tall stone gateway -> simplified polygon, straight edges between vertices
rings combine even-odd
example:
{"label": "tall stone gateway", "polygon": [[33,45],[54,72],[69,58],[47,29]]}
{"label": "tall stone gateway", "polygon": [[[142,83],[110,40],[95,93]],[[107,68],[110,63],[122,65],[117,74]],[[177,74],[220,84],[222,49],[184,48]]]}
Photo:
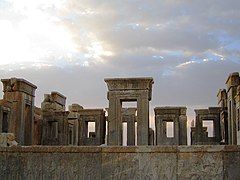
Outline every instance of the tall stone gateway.
{"label": "tall stone gateway", "polygon": [[37,87],[31,83],[23,79],[13,78],[9,79],[2,79],[4,96],[3,95],[3,100],[7,101],[12,102],[12,107],[11,111],[12,115],[11,119],[9,123],[9,132],[14,133],[16,138],[16,141],[22,145],[31,145],[33,142],[33,133],[34,113],[34,109],[35,91]]}
{"label": "tall stone gateway", "polygon": [[[97,146],[103,144],[104,144],[105,140],[106,124],[105,111],[102,109],[83,109],[78,111],[80,116],[79,118],[78,143],[81,146]],[[92,125],[93,130],[90,133],[90,126]]]}
{"label": "tall stone gateway", "polygon": [[[220,114],[221,108],[219,107],[210,107],[207,109],[195,109],[196,116],[196,120],[195,127],[191,127],[191,144],[194,145],[205,145],[216,144],[220,144],[221,140],[220,121]],[[213,128],[213,133],[212,137],[209,135],[207,127],[204,127],[204,121],[207,122],[212,122]]]}
{"label": "tall stone gateway", "polygon": [[237,72],[233,72],[235,73],[230,74],[226,82],[227,88],[227,97],[228,117],[228,143],[231,144],[237,144],[236,119],[236,106],[235,97],[237,94],[237,86],[240,85],[240,80],[239,73]]}
{"label": "tall stone gateway", "polygon": [[148,145],[149,131],[149,101],[151,100],[152,92],[152,84],[154,83],[153,78],[112,78],[110,79],[104,79],[108,87],[108,94],[107,96],[109,101],[108,122],[108,140],[107,144],[110,145],[118,145],[118,146],[122,145],[122,103],[124,102],[137,101],[137,145]]}
{"label": "tall stone gateway", "polygon": [[[186,107],[157,107],[154,109],[155,113],[155,117],[156,137],[156,145],[187,145],[187,124]],[[170,131],[172,132],[172,133],[169,137],[167,131],[169,127],[172,127]],[[173,124],[172,125],[172,126],[169,125]]]}

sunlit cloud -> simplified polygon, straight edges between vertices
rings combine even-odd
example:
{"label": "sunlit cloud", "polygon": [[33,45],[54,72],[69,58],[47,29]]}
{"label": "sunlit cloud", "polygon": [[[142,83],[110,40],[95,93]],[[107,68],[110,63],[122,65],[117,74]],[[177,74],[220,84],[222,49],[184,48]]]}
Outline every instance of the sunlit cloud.
{"label": "sunlit cloud", "polygon": [[192,64],[196,63],[196,61],[188,61],[183,63],[182,63],[176,66],[177,68],[181,68],[186,66]]}

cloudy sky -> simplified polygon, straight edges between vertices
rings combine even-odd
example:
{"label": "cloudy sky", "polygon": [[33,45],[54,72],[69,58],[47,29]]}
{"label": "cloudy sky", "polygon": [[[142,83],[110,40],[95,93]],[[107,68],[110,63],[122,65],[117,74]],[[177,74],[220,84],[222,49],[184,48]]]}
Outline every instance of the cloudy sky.
{"label": "cloudy sky", "polygon": [[188,107],[189,122],[194,117],[193,108],[203,108],[216,105],[216,94],[219,88],[224,88],[226,79],[229,73],[240,70],[240,11],[240,0],[199,0],[195,1],[187,0],[183,1],[173,0],[159,1],[139,0],[123,0],[119,1],[105,0],[21,0],[0,0],[0,78],[19,77],[25,78],[38,86],[36,94],[36,103],[39,107],[44,94],[54,90],[58,91],[67,96],[67,104],[78,103],[87,108],[106,107],[108,103],[106,96],[107,89],[103,79],[107,77],[125,77],[150,76],[154,78],[153,97],[151,104],[151,114],[153,114],[153,107],[168,105],[183,105]]}

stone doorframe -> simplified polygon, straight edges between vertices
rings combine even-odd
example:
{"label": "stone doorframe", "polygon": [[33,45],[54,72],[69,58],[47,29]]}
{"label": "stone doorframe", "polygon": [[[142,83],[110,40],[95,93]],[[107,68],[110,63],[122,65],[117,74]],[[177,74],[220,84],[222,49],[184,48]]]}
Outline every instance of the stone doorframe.
{"label": "stone doorframe", "polygon": [[108,122],[108,140],[107,145],[115,145],[122,146],[122,102],[126,102],[137,101],[137,113],[138,111],[137,120],[137,145],[148,145],[149,121],[149,102],[151,99],[152,94],[152,90],[153,78],[112,78],[108,79],[104,79],[108,87],[108,94],[107,96],[109,101]]}

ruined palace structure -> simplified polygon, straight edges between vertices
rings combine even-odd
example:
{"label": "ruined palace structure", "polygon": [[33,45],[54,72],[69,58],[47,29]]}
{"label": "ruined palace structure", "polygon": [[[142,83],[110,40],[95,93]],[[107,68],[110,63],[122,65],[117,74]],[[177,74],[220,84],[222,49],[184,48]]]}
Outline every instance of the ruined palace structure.
{"label": "ruined palace structure", "polygon": [[[98,146],[103,144],[111,146],[123,146],[123,122],[127,126],[126,146],[145,145],[187,145],[187,124],[186,107],[178,107],[170,106],[154,108],[155,116],[155,131],[149,127],[149,103],[152,97],[152,86],[154,82],[152,78],[144,77],[146,78],[110,78],[105,80],[108,89],[107,98],[109,101],[109,107],[104,109],[84,109],[80,104],[72,104],[66,111],[66,97],[58,92],[53,92],[46,94],[40,108],[35,107],[34,103],[36,86],[29,82],[23,79],[14,78],[8,79],[2,79],[4,96],[0,102],[0,133],[14,133],[16,142],[22,145],[51,145],[94,146]],[[217,94],[218,102],[218,106],[204,109],[195,109],[196,116],[194,126],[191,127],[190,137],[192,145],[240,144],[240,80],[239,73],[236,72],[229,75],[226,82],[227,89],[220,89]],[[136,101],[136,108],[129,107],[122,107],[122,103]],[[209,128],[203,125],[205,121],[212,122],[212,136],[209,135]],[[170,128],[173,134],[169,135]]]}
{"label": "ruined palace structure", "polygon": [[[154,108],[155,122],[155,130],[149,127],[149,103],[152,97],[153,78],[146,77],[142,78],[109,78],[104,80],[107,86],[108,91],[106,96],[109,102],[109,106],[101,109],[86,109],[75,102],[66,109],[66,98],[63,94],[54,91],[45,95],[40,107],[35,107],[35,93],[37,86],[23,79],[14,78],[2,80],[4,96],[0,101],[0,179],[145,179],[240,179],[240,147],[235,145],[240,145],[240,74],[235,72],[229,75],[226,82],[226,89],[219,89],[217,96],[217,106],[200,109],[195,109],[196,116],[190,129],[191,142],[187,142],[187,108],[183,106],[166,106]],[[126,102],[136,102],[136,107],[126,107],[122,105]],[[212,135],[206,122],[212,124]],[[124,136],[124,127],[126,127],[126,136]],[[189,144],[194,146],[185,146]]]}

